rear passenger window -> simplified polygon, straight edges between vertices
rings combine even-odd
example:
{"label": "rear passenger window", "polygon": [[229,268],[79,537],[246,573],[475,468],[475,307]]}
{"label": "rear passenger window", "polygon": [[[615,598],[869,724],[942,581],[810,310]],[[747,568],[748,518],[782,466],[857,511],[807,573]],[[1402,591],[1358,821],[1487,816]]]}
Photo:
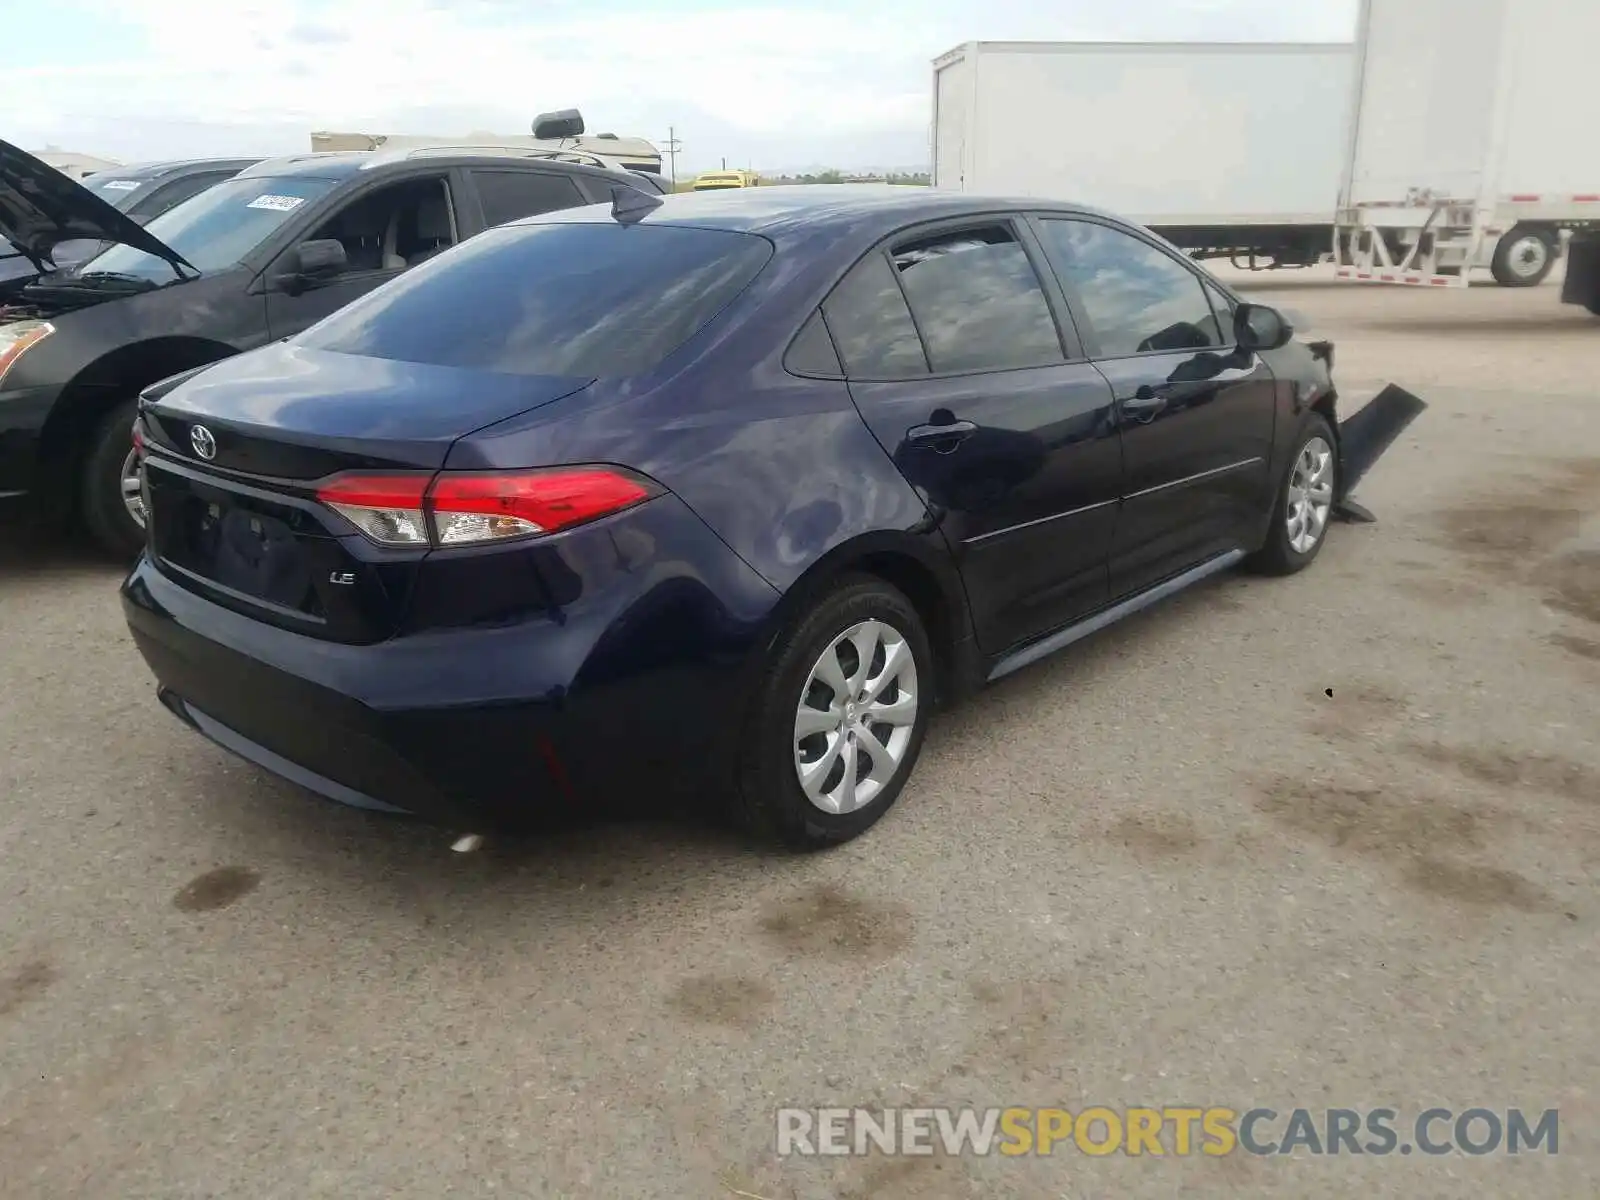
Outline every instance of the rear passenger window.
{"label": "rear passenger window", "polygon": [[822,311],[848,375],[858,378],[893,378],[927,374],[928,366],[910,312],[886,257],[874,252],[852,269],[824,303]]}
{"label": "rear passenger window", "polygon": [[478,191],[486,225],[494,226],[525,217],[583,205],[586,201],[571,177],[530,171],[508,171],[474,170],[473,175]]}
{"label": "rear passenger window", "polygon": [[1006,226],[990,226],[942,234],[897,246],[891,255],[934,372],[950,372],[1020,368],[1062,362],[1064,356],[1055,321],[1041,285],[1022,245]]}

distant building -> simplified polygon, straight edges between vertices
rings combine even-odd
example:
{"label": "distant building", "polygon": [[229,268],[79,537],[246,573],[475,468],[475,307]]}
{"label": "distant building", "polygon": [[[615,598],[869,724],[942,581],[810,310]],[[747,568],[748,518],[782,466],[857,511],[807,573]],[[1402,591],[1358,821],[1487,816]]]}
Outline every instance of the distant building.
{"label": "distant building", "polygon": [[88,175],[123,165],[119,162],[79,153],[59,150],[52,147],[32,152],[35,157],[74,179],[80,179]]}

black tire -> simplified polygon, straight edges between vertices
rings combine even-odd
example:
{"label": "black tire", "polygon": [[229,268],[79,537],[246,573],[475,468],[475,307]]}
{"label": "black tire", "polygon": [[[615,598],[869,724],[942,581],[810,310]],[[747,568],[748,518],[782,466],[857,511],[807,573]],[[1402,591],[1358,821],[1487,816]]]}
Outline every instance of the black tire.
{"label": "black tire", "polygon": [[[894,804],[915,767],[924,740],[935,690],[934,661],[924,626],[913,604],[896,588],[873,576],[851,575],[841,579],[805,607],[777,639],[754,687],[751,711],[745,725],[733,803],[733,817],[745,831],[762,840],[798,850],[814,850],[848,841],[874,825]],[[886,623],[910,648],[916,676],[916,710],[896,773],[861,808],[842,814],[825,811],[806,797],[796,770],[796,713],[812,671],[830,645],[857,624],[870,619]]]}
{"label": "black tire", "polygon": [[1298,550],[1290,540],[1289,525],[1291,488],[1295,481],[1296,467],[1307,447],[1320,438],[1332,452],[1333,497],[1337,496],[1339,487],[1337,442],[1330,424],[1320,413],[1312,413],[1294,445],[1274,495],[1273,509],[1265,543],[1246,563],[1250,568],[1261,574],[1284,576],[1295,573],[1310,565],[1320,553],[1332,523],[1332,499],[1320,533],[1308,550]]}
{"label": "black tire", "polygon": [[80,501],[83,524],[100,548],[119,559],[132,560],[145,545],[145,530],[131,515],[123,499],[121,486],[124,464],[132,446],[132,427],[137,413],[137,400],[130,400],[118,406],[102,420],[96,429],[83,464]]}
{"label": "black tire", "polygon": [[1498,284],[1507,287],[1532,287],[1543,283],[1553,269],[1557,258],[1557,242],[1553,231],[1534,226],[1519,225],[1503,236],[1498,243],[1491,264],[1491,273]]}

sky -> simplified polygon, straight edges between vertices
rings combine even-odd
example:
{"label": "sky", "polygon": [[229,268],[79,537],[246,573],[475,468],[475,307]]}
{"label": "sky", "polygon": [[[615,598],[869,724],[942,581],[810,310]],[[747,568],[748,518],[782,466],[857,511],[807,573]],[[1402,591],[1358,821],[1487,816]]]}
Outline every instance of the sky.
{"label": "sky", "polygon": [[524,135],[537,112],[577,106],[594,132],[646,137],[663,148],[670,128],[680,140],[679,175],[721,165],[765,169],[912,167],[928,162],[932,58],[967,40],[1351,40],[1358,0],[797,0],[769,5],[707,0],[272,0],[0,0],[0,138],[31,150],[54,148],[130,162],[203,155],[292,153],[309,150],[312,129],[452,136],[478,131]]}

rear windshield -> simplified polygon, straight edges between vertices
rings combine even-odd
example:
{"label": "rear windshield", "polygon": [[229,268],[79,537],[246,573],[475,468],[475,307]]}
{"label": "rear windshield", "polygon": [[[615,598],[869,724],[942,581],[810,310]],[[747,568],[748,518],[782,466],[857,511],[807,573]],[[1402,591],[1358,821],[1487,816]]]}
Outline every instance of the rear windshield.
{"label": "rear windshield", "polygon": [[309,348],[432,365],[472,368],[508,374],[602,378],[632,375],[652,368],[702,328],[765,267],[774,250],[764,238],[738,232],[643,224],[628,226],[606,222],[510,225],[484,232],[336,312],[295,339]]}

